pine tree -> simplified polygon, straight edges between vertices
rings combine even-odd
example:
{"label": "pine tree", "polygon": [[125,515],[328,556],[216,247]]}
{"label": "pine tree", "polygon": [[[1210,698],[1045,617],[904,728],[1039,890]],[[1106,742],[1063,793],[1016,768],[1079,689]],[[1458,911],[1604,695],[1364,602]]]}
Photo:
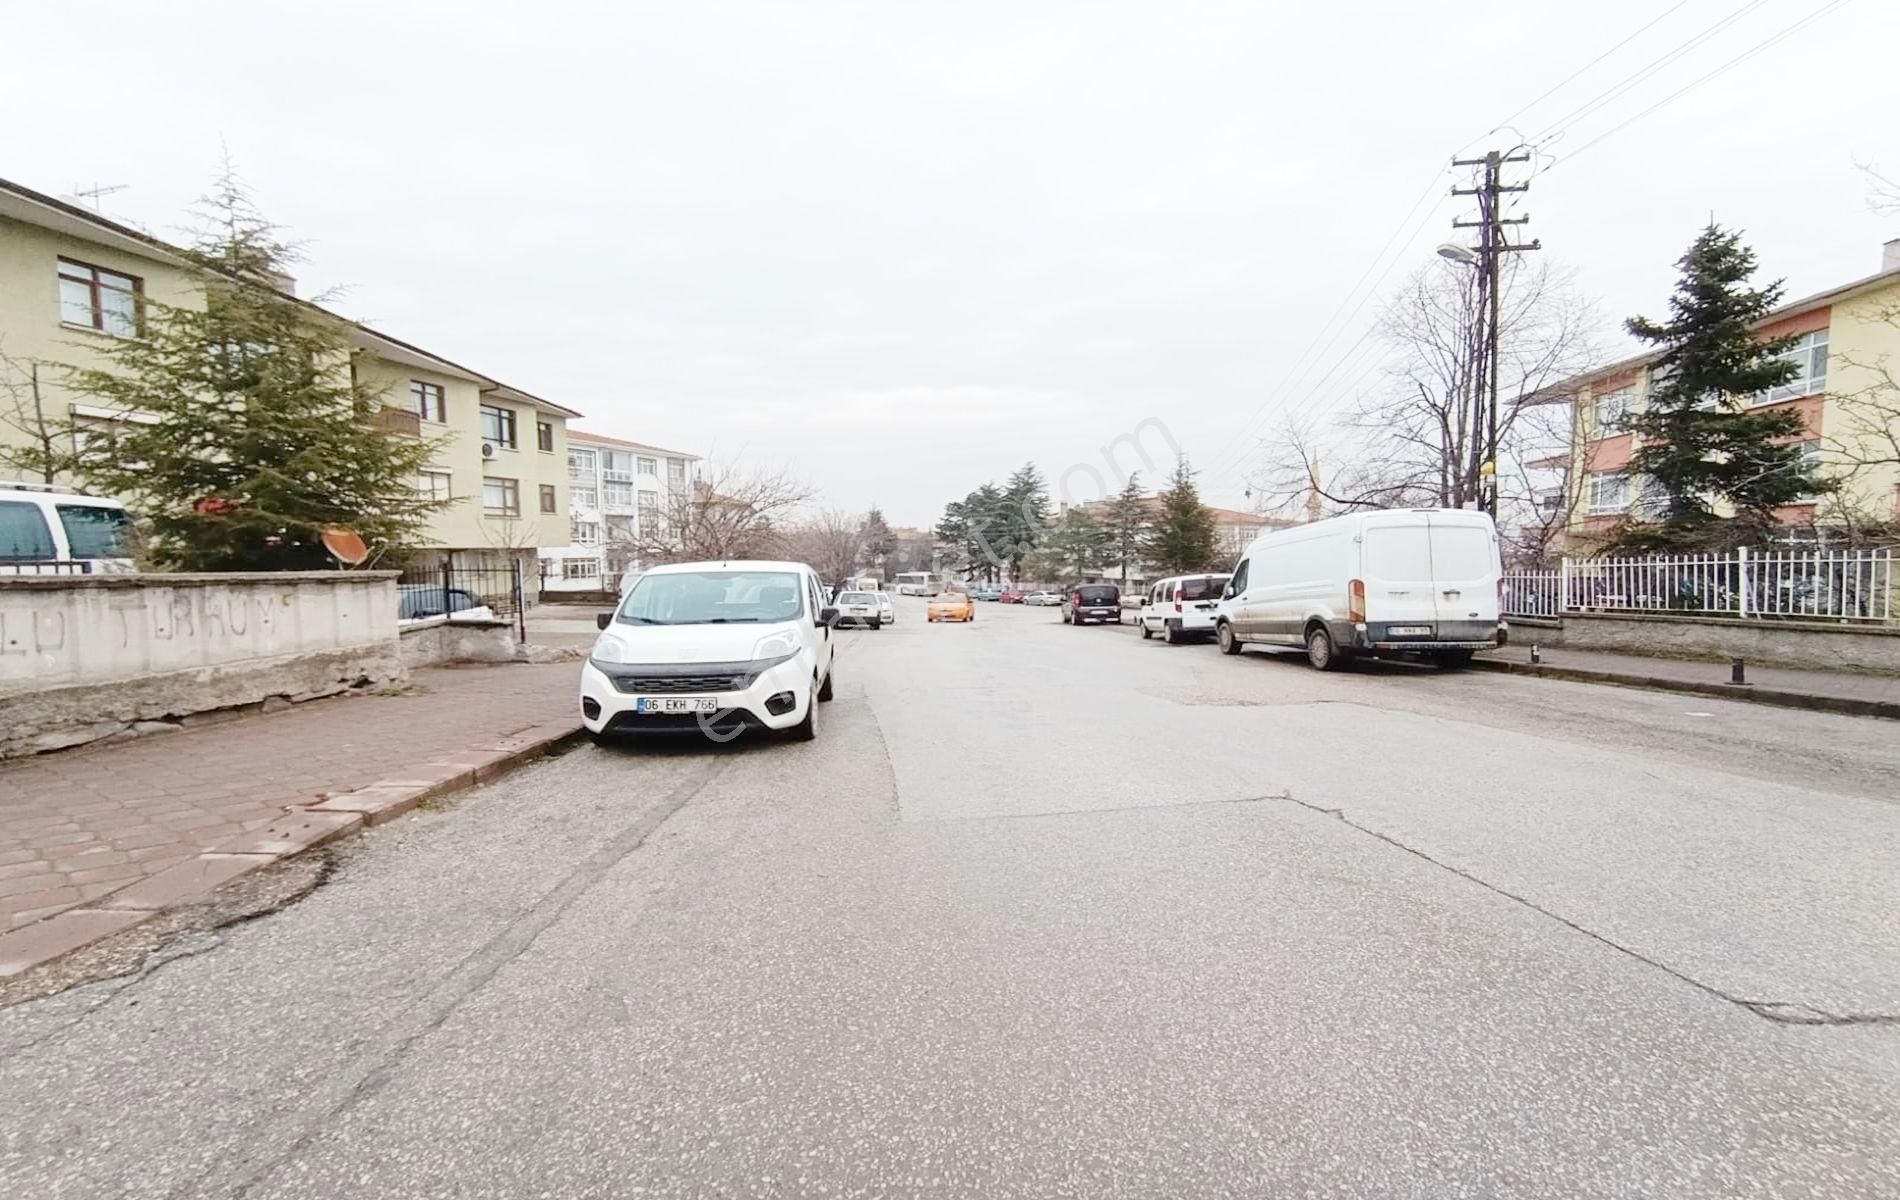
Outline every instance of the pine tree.
{"label": "pine tree", "polygon": [[374,422],[382,397],[353,377],[350,345],[339,323],[279,290],[274,281],[292,258],[228,167],[202,208],[207,230],[187,253],[201,307],[142,300],[140,337],[113,340],[104,369],[73,369],[67,374],[71,388],[117,411],[142,412],[151,422],[120,422],[109,437],[88,438],[76,468],[89,487],[121,497],[151,525],[153,558],[161,564],[191,570],[311,569],[330,565],[319,539],[324,525],[344,525],[394,551],[415,543],[436,503],[423,498],[416,483],[436,444],[386,431]]}
{"label": "pine tree", "polygon": [[1038,565],[1046,566],[1064,582],[1073,582],[1103,563],[1113,545],[1112,530],[1082,508],[1071,508],[1050,526],[1034,556]]}
{"label": "pine tree", "polygon": [[1026,463],[1009,477],[1002,490],[1002,505],[995,531],[996,539],[993,545],[999,557],[1010,565],[1012,577],[1020,574],[1024,557],[1034,550],[1048,528],[1050,519],[1050,502],[1044,480],[1034,463]]}
{"label": "pine tree", "polygon": [[1144,558],[1165,575],[1211,569],[1216,553],[1216,523],[1213,515],[1200,500],[1193,473],[1186,459],[1178,460],[1168,488],[1158,496],[1159,503],[1143,542]]}
{"label": "pine tree", "polygon": [[1128,585],[1129,570],[1135,563],[1140,552],[1148,523],[1147,507],[1139,485],[1139,473],[1133,473],[1111,502],[1107,523],[1110,532],[1112,548],[1120,563],[1120,583],[1125,590]]}
{"label": "pine tree", "polygon": [[869,564],[881,577],[887,561],[896,548],[896,542],[880,508],[874,506],[867,513],[862,527],[863,553],[869,560]]}
{"label": "pine tree", "polygon": [[[1794,339],[1757,340],[1751,329],[1777,305],[1783,290],[1779,281],[1758,289],[1746,286],[1758,262],[1737,234],[1710,223],[1679,261],[1681,276],[1670,302],[1671,320],[1662,324],[1638,317],[1625,322],[1632,336],[1665,348],[1653,366],[1646,408],[1625,420],[1639,443],[1628,467],[1633,479],[1653,481],[1663,511],[1658,522],[1634,515],[1617,534],[1618,548],[1634,552],[1693,549],[1757,542],[1777,526],[1772,510],[1828,490],[1804,464],[1794,441],[1805,431],[1801,415],[1789,409],[1753,409],[1752,398],[1796,376],[1798,367],[1779,356]],[[1732,510],[1733,517],[1720,516],[1722,506]]]}

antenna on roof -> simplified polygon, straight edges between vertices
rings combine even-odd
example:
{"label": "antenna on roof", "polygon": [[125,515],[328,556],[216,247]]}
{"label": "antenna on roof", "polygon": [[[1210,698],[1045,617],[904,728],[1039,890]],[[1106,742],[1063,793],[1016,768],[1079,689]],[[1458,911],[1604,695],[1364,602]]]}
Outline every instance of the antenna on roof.
{"label": "antenna on roof", "polygon": [[130,185],[101,185],[96,182],[88,189],[75,186],[72,193],[76,197],[89,201],[95,212],[102,212],[100,201],[103,197],[112,194],[128,189]]}

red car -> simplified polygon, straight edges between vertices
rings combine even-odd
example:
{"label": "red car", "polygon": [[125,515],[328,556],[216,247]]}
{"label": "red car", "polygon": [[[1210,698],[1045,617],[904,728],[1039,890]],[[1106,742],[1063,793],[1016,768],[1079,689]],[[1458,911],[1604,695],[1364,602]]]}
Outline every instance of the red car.
{"label": "red car", "polygon": [[1009,604],[1018,604],[1022,603],[1027,593],[1013,589],[1004,591],[998,598],[998,602]]}

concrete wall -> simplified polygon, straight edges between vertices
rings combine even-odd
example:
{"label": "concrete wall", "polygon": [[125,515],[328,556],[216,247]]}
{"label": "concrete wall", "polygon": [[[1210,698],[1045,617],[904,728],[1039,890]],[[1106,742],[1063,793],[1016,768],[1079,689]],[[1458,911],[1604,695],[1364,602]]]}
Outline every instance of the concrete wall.
{"label": "concrete wall", "polygon": [[1560,631],[1546,628],[1542,621],[1532,636],[1529,624],[1512,620],[1515,641],[1534,641],[1571,648],[1722,662],[1734,655],[1762,665],[1875,674],[1900,674],[1900,628],[1849,626],[1818,622],[1741,620],[1685,616],[1569,613],[1563,617]]}
{"label": "concrete wall", "polygon": [[519,655],[513,624],[507,621],[453,621],[437,618],[423,622],[405,623],[400,633],[400,655],[406,669],[447,663],[499,663],[516,661]]}
{"label": "concrete wall", "polygon": [[72,745],[146,724],[281,697],[292,701],[403,681],[406,676],[398,651],[396,577],[394,572],[304,573],[0,578],[0,758]]}

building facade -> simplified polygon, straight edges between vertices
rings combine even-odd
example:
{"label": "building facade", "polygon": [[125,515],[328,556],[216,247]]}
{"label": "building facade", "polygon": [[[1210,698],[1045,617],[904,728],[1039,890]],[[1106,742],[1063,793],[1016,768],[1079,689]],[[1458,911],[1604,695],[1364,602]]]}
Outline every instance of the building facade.
{"label": "building facade", "polygon": [[[1798,442],[1822,475],[1841,482],[1838,494],[1778,509],[1777,515],[1796,538],[1800,531],[1900,521],[1900,462],[1872,463],[1900,446],[1900,399],[1892,387],[1900,372],[1900,239],[1885,244],[1880,272],[1780,307],[1755,326],[1761,339],[1794,338],[1785,355],[1798,372],[1791,381],[1745,401],[1753,408],[1794,410],[1804,425]],[[1599,549],[1627,516],[1642,516],[1661,500],[1652,485],[1628,469],[1637,448],[1636,436],[1619,427],[1623,418],[1644,409],[1657,353],[1624,360],[1555,386],[1551,391],[1572,407],[1576,437],[1564,479],[1563,509],[1569,514],[1560,549],[1584,555]]]}
{"label": "building facade", "polygon": [[[440,440],[440,448],[417,482],[418,490],[451,502],[432,517],[418,559],[424,565],[446,559],[461,567],[520,563],[530,584],[538,548],[566,544],[568,537],[566,422],[578,413],[312,304],[311,320],[336,322],[352,348],[349,369],[381,392],[380,424],[400,434]],[[146,299],[184,308],[201,303],[198,279],[176,247],[76,205],[0,179],[0,367],[1,438],[15,443],[31,436],[24,421],[33,364],[39,364],[38,401],[46,421],[62,426],[69,416],[79,437],[89,425],[141,420],[139,413],[110,411],[62,388],[59,365],[103,366],[100,348],[116,338],[137,336]]]}
{"label": "building facade", "polygon": [[540,551],[541,589],[549,591],[613,591],[623,571],[639,565],[641,537],[654,529],[689,493],[697,474],[699,456],[574,429],[566,434],[565,467],[570,511],[568,544]]}

